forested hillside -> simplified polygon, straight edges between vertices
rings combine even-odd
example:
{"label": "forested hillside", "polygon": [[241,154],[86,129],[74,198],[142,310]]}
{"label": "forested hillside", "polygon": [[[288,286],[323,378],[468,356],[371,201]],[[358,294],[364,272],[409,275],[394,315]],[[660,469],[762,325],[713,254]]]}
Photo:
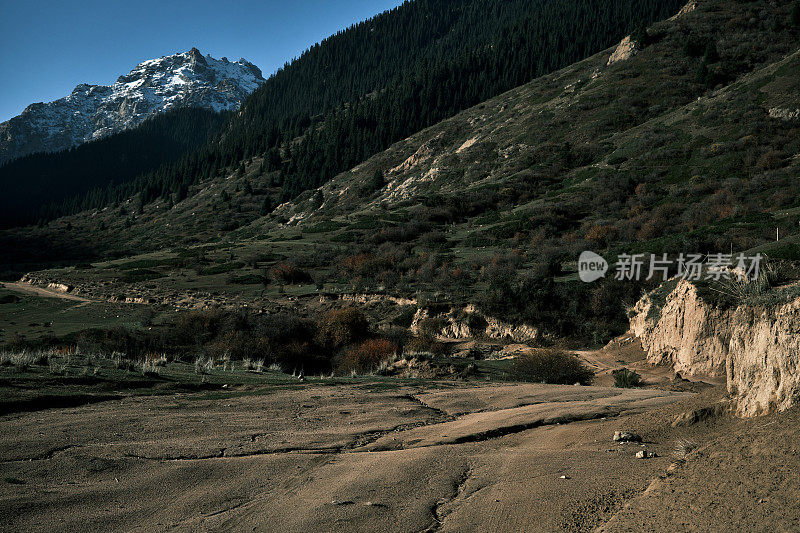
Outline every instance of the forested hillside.
{"label": "forested hillside", "polygon": [[158,197],[177,202],[192,192],[190,186],[259,155],[265,159],[261,171],[266,186],[278,186],[281,193],[268,204],[292,198],[302,191],[317,186],[399,140],[479,102],[608,47],[635,28],[675,13],[683,0],[619,0],[611,3],[599,0],[506,0],[492,3],[479,0],[417,0],[353,26],[313,47],[275,74],[245,102],[240,113],[230,118],[214,141],[175,162],[130,179],[107,171],[115,183],[48,209],[50,217],[102,206],[136,194],[145,205]]}
{"label": "forested hillside", "polygon": [[61,152],[32,154],[10,162],[0,168],[0,228],[55,218],[62,212],[76,212],[105,202],[109,196],[98,196],[100,191],[128,181],[142,174],[158,168],[163,164],[178,160],[181,156],[202,146],[217,132],[225,120],[225,116],[210,110],[199,108],[186,108],[170,111],[148,120],[137,128],[123,132]]}
{"label": "forested hillside", "polygon": [[[203,302],[266,306],[268,301],[319,301],[320,294],[375,294],[460,307],[474,304],[487,314],[514,323],[532,324],[557,336],[605,341],[627,328],[626,306],[638,300],[645,285],[614,280],[585,284],[574,278],[575,258],[588,249],[613,259],[619,253],[763,253],[775,260],[797,259],[798,183],[797,87],[799,11],[790,4],[709,0],[688,7],[680,16],[635,31],[636,48],[624,55],[611,48],[485,101],[406,138],[265,215],[265,206],[283,192],[277,182],[285,165],[293,164],[283,149],[279,170],[266,171],[258,154],[188,187],[186,200],[169,193],[144,206],[134,194],[114,208],[89,210],[42,225],[0,232],[0,276],[11,281],[32,270],[42,270],[53,257],[77,267],[43,272],[42,279],[68,284],[101,298],[149,298],[172,305],[190,294]],[[130,270],[92,266],[85,262],[131,256]],[[311,133],[292,137],[294,153],[328,127],[322,120]],[[347,116],[352,107],[344,105],[335,116]],[[397,317],[406,327],[412,316]]]}

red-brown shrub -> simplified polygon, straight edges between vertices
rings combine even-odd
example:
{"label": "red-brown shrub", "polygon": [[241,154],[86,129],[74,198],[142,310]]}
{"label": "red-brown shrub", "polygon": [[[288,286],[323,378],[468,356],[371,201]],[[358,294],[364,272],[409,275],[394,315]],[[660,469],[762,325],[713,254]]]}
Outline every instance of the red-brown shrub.
{"label": "red-brown shrub", "polygon": [[290,263],[283,262],[285,263],[280,263],[273,268],[272,273],[273,279],[289,284],[307,283],[311,282],[311,276],[305,271]]}
{"label": "red-brown shrub", "polygon": [[366,373],[373,372],[379,367],[382,362],[387,361],[396,354],[398,348],[395,343],[387,339],[370,339],[348,350],[344,356],[339,366],[339,370],[344,373],[354,371],[357,373]]}
{"label": "red-brown shrub", "polygon": [[362,312],[354,308],[349,307],[329,311],[322,316],[318,322],[316,340],[319,344],[329,349],[337,350],[366,338],[369,331],[369,322]]}

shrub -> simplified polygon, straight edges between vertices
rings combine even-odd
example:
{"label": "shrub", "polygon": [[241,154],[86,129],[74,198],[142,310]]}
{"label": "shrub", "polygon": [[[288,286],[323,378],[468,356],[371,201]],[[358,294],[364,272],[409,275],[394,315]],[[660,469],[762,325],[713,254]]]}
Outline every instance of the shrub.
{"label": "shrub", "polygon": [[251,358],[255,355],[263,356],[272,354],[273,348],[268,339],[263,337],[256,337],[246,332],[240,331],[231,331],[220,335],[213,341],[206,345],[206,351],[208,355],[216,359],[220,359],[226,357],[233,360],[243,360],[246,358]]}
{"label": "shrub", "polygon": [[570,384],[579,383],[583,385],[590,385],[594,378],[594,372],[590,369],[576,356],[561,350],[550,349],[541,350],[520,356],[512,363],[511,372],[512,377],[521,381],[540,382],[554,384]]}
{"label": "shrub", "polygon": [[634,388],[643,385],[643,381],[641,377],[637,372],[628,370],[626,367],[613,372],[614,382],[614,386],[618,388]]}
{"label": "shrub", "polygon": [[293,372],[312,373],[330,370],[330,360],[320,354],[318,348],[307,342],[303,342],[299,340],[292,340],[278,347],[276,351],[275,360],[279,366],[287,372],[290,370]]}
{"label": "shrub", "polygon": [[419,329],[422,336],[431,339],[435,339],[439,334],[447,325],[447,321],[441,317],[433,317],[420,320],[419,325]]}
{"label": "shrub", "polygon": [[355,372],[361,374],[369,373],[373,372],[379,368],[381,364],[386,362],[396,354],[397,350],[397,345],[388,339],[370,339],[348,350],[338,366],[341,373],[350,373]]}
{"label": "shrub", "polygon": [[413,305],[406,305],[399,308],[399,314],[392,319],[392,324],[401,327],[405,328],[409,328],[413,322],[414,316],[416,315],[417,307]]}
{"label": "shrub", "polygon": [[290,263],[283,262],[285,263],[280,263],[273,268],[272,273],[273,279],[279,280],[287,284],[293,284],[308,283],[312,281],[311,276],[305,271]]}
{"label": "shrub", "polygon": [[377,256],[367,253],[362,253],[344,258],[341,262],[342,269],[350,276],[369,277],[374,277],[379,273],[392,268],[394,260],[393,256]]}
{"label": "shrub", "polygon": [[224,316],[222,312],[214,309],[215,310],[199,310],[186,312],[180,314],[173,332],[174,340],[177,344],[186,346],[204,343],[216,336],[218,332]]}
{"label": "shrub", "polygon": [[759,159],[757,163],[757,168],[761,170],[772,170],[780,168],[783,166],[783,158],[781,152],[774,150],[770,150],[762,155]]}
{"label": "shrub", "polygon": [[311,331],[310,324],[293,314],[289,313],[278,313],[276,314],[263,316],[256,322],[254,330],[257,336],[265,337],[277,341],[287,341],[299,338],[307,338],[313,335]]}
{"label": "shrub", "polygon": [[326,313],[321,317],[317,326],[316,341],[324,347],[333,350],[337,350],[364,339],[368,335],[369,329],[368,320],[362,312],[354,308],[348,308],[332,310]]}
{"label": "shrub", "polygon": [[405,349],[406,353],[428,353],[435,356],[446,356],[450,354],[449,344],[423,337],[417,337],[412,339],[406,344]]}

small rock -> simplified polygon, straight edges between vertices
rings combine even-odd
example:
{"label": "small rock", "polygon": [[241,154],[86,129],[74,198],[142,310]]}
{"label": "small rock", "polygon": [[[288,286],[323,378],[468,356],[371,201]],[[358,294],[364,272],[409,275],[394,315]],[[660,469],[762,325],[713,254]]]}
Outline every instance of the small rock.
{"label": "small rock", "polygon": [[658,454],[654,452],[650,452],[646,450],[640,450],[640,451],[636,453],[635,457],[638,459],[645,459],[658,457]]}
{"label": "small rock", "polygon": [[571,479],[570,477],[566,475],[561,475],[559,479]]}
{"label": "small rock", "polygon": [[613,441],[618,442],[642,442],[642,437],[636,433],[624,431],[616,431],[613,437]]}
{"label": "small rock", "polygon": [[363,504],[366,506],[382,508],[386,508],[387,506],[388,505],[381,503],[368,501]]}

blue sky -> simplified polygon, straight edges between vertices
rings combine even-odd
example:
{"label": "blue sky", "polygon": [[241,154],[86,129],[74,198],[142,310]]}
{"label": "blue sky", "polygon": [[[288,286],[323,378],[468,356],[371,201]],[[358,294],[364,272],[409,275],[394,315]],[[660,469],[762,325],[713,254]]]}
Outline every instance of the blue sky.
{"label": "blue sky", "polygon": [[243,57],[260,67],[266,77],[312,44],[354,23],[401,4],[403,0],[339,0],[249,1],[213,2],[205,0],[70,1],[0,0],[0,122],[17,115],[30,103],[50,101],[68,95],[78,83],[111,84],[141,61],[188,50],[193,46],[216,58],[225,56],[232,60]]}

